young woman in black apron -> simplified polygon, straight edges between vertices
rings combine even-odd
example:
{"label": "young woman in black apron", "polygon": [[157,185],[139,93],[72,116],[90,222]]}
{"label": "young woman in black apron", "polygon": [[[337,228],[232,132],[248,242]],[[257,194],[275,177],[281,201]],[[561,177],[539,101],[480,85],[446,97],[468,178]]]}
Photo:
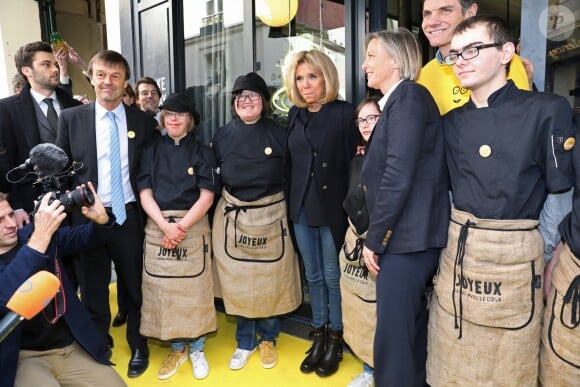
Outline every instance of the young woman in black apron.
{"label": "young woman in black apron", "polygon": [[374,387],[373,363],[373,347],[374,333],[376,326],[376,277],[366,268],[362,254],[362,247],[366,238],[369,219],[361,183],[361,174],[363,158],[366,145],[381,114],[377,99],[373,98],[365,98],[357,107],[355,114],[356,118],[355,122],[362,136],[361,145],[357,146],[356,153],[350,164],[349,190],[343,205],[349,219],[349,227],[346,232],[344,245],[339,255],[339,260],[341,271],[341,287],[344,333],[344,338],[353,352],[363,361],[363,372],[355,377],[346,387]]}
{"label": "young woman in black apron", "polygon": [[266,116],[269,109],[270,94],[264,80],[254,72],[236,78],[232,92],[232,121],[218,130],[212,141],[224,186],[221,197],[216,207],[212,232],[217,275],[226,312],[237,317],[236,339],[237,347],[229,362],[229,369],[236,370],[243,368],[254,351],[259,347],[261,363],[264,368],[273,368],[277,362],[275,343],[280,331],[279,315],[291,312],[301,304],[301,291],[297,258],[291,241],[286,214],[286,204],[283,189],[283,160],[286,131]]}
{"label": "young woman in black apron", "polygon": [[[166,130],[166,135],[159,137],[144,153],[138,180],[138,187],[143,208],[148,216],[145,232],[145,246],[142,289],[143,295],[141,334],[163,340],[171,340],[171,352],[162,363],[158,373],[158,379],[166,379],[174,375],[180,365],[190,358],[193,368],[193,376],[197,379],[204,379],[209,374],[209,366],[204,355],[205,334],[217,330],[217,321],[214,303],[211,252],[211,232],[206,214],[221,186],[215,158],[212,150],[194,139],[193,128],[199,121],[199,116],[190,97],[184,94],[174,94],[166,98],[161,109],[161,124]],[[185,349],[189,340],[189,352]]]}

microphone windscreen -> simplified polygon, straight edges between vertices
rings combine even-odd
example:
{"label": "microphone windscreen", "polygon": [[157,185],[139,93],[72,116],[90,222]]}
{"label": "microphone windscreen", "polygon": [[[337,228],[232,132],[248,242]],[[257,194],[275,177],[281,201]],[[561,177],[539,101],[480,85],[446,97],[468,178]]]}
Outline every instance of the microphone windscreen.
{"label": "microphone windscreen", "polygon": [[41,176],[55,175],[65,169],[69,162],[68,156],[64,150],[54,144],[48,143],[41,143],[32,148],[29,154],[30,163],[34,165]]}
{"label": "microphone windscreen", "polygon": [[6,307],[15,313],[29,320],[41,311],[55,295],[59,288],[60,282],[56,276],[47,271],[39,271],[30,277],[20,286],[7,303]]}

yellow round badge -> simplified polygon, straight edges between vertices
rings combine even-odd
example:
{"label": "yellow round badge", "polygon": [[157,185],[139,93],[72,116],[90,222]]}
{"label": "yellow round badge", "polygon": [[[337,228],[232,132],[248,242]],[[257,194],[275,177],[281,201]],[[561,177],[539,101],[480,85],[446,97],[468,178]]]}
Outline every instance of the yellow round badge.
{"label": "yellow round badge", "polygon": [[194,174],[194,170],[193,167],[189,167],[187,171],[187,172],[189,175],[193,175]]}
{"label": "yellow round badge", "polygon": [[488,145],[482,145],[479,149],[479,153],[481,157],[486,158],[490,156],[492,152],[492,150],[490,146]]}
{"label": "yellow round badge", "polygon": [[574,137],[570,137],[566,139],[563,145],[563,148],[567,151],[571,150],[575,145],[575,139]]}
{"label": "yellow round badge", "polygon": [[127,136],[132,139],[135,138],[135,132],[131,130],[132,131],[128,131]]}
{"label": "yellow round badge", "polygon": [[270,155],[272,153],[272,149],[271,147],[267,147],[264,149],[264,153],[267,155]]}

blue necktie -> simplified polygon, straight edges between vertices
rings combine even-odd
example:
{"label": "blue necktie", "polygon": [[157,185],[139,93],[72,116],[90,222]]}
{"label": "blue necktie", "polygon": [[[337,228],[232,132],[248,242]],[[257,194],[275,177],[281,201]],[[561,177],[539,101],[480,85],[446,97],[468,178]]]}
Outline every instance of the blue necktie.
{"label": "blue necktie", "polygon": [[114,113],[108,111],[106,114],[110,121],[110,149],[109,153],[111,182],[111,200],[113,213],[116,217],[116,221],[120,226],[125,222],[126,218],[125,202],[123,190],[121,167],[120,152],[118,129],[116,122]]}

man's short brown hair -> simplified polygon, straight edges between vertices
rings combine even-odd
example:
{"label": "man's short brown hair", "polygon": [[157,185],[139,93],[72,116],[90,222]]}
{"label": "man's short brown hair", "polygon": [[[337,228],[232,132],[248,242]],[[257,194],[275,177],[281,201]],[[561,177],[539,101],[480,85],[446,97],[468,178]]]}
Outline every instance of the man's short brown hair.
{"label": "man's short brown hair", "polygon": [[92,79],[92,75],[93,67],[95,62],[102,62],[108,65],[122,65],[125,69],[125,80],[128,80],[130,77],[130,67],[127,61],[123,55],[115,51],[111,50],[101,50],[96,54],[92,57],[88,65],[88,74]]}
{"label": "man's short brown hair", "polygon": [[52,48],[49,43],[44,42],[40,41],[36,41],[25,45],[20,47],[15,54],[14,59],[16,68],[19,73],[24,76],[21,69],[23,67],[32,67],[33,58],[36,52],[46,52],[52,54],[53,52]]}

